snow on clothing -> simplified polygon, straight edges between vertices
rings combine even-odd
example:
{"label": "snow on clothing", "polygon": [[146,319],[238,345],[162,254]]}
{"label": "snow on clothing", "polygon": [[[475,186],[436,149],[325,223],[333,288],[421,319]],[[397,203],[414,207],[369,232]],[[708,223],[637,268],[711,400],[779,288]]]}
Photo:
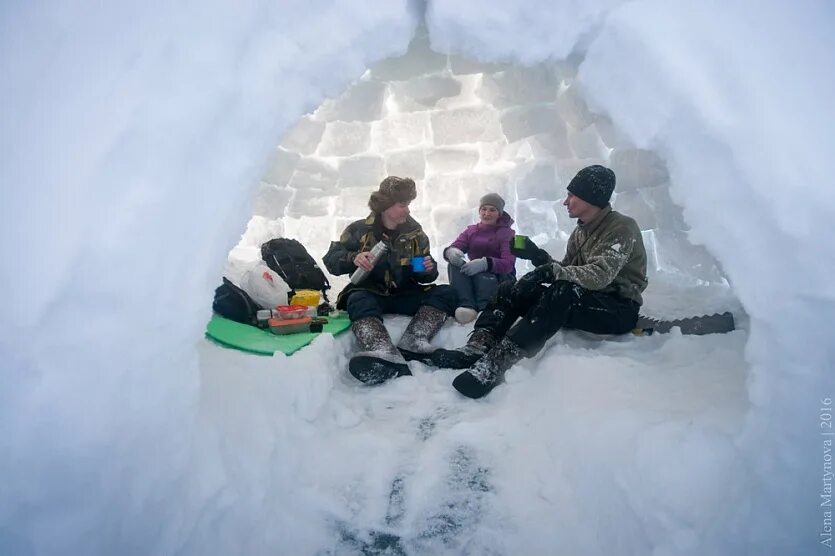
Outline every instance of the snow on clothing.
{"label": "snow on clothing", "polygon": [[639,306],[643,302],[641,294],[647,287],[647,257],[640,230],[636,222],[632,218],[612,210],[611,206],[606,206],[593,220],[587,223],[579,222],[569,238],[565,255],[556,274],[557,280],[566,280],[579,285],[588,290],[614,294],[635,301]]}
{"label": "snow on clothing", "polygon": [[[561,263],[545,262],[517,282],[501,284],[496,294],[475,322],[475,330],[491,340],[487,353],[475,365],[476,372],[468,371],[456,378],[459,390],[465,389],[471,397],[480,397],[497,384],[504,372],[522,356],[533,357],[560,328],[568,327],[604,334],[623,334],[635,327],[642,299],[640,294],[646,287],[646,256],[639,228],[633,219],[615,212],[608,205],[591,222],[580,222],[570,237],[566,254]],[[466,347],[457,351],[466,355]]]}
{"label": "snow on clothing", "polygon": [[[457,306],[454,291],[450,286],[430,284],[438,277],[437,265],[430,271],[416,272],[411,269],[411,258],[415,256],[431,256],[428,238],[418,223],[411,217],[394,231],[383,228],[379,215],[372,213],[366,218],[351,223],[343,232],[339,241],[331,242],[329,249],[322,260],[329,272],[335,275],[352,274],[357,267],[353,262],[358,253],[369,251],[382,240],[389,249],[364,281],[357,285],[349,284],[337,297],[337,308],[348,309],[352,321],[357,319],[351,312],[352,305],[347,302],[354,291],[365,291],[380,296],[418,295],[422,304],[430,305],[451,314]],[[365,308],[361,313],[372,313],[378,317],[385,307],[391,310],[392,302],[363,304]],[[411,310],[412,302],[408,302],[407,309]]]}
{"label": "snow on clothing", "polygon": [[498,274],[515,274],[515,262],[516,258],[510,251],[510,239],[516,234],[511,226],[514,222],[510,215],[504,212],[499,218],[496,225],[486,225],[482,223],[474,224],[467,227],[450,246],[461,250],[467,255],[471,261],[482,257],[487,257],[488,263],[488,271]]}

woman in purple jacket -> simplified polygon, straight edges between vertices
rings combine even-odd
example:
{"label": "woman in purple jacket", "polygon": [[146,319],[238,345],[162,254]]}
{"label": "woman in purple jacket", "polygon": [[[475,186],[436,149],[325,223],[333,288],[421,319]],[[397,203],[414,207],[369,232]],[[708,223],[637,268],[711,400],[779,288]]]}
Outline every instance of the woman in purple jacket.
{"label": "woman in purple jacket", "polygon": [[[480,223],[468,226],[451,245],[444,250],[444,258],[449,262],[448,271],[450,283],[458,293],[459,305],[455,312],[455,319],[462,324],[471,322],[484,307],[495,293],[500,282],[508,280],[515,280],[515,256],[510,253],[510,239],[516,234],[512,228],[513,219],[503,211],[505,202],[497,193],[489,193],[480,199],[479,213]],[[465,261],[465,253],[469,259],[469,263]]]}

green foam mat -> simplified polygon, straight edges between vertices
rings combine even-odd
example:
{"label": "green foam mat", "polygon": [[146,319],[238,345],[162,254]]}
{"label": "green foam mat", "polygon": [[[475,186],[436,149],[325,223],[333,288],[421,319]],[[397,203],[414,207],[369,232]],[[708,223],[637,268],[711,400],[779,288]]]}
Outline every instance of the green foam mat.
{"label": "green foam mat", "polygon": [[[301,332],[293,334],[277,335],[257,327],[239,323],[214,314],[207,326],[206,333],[207,337],[225,346],[251,353],[271,356],[276,352],[280,352],[290,355],[312,342],[320,333]],[[334,318],[328,317],[328,323],[323,326],[323,333],[337,335],[348,329],[352,323],[346,315]]]}

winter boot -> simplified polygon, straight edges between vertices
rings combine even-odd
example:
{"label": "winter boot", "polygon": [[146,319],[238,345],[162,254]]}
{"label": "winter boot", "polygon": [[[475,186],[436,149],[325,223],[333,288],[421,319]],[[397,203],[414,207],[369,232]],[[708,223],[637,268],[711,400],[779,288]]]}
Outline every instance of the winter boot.
{"label": "winter boot", "polygon": [[502,381],[506,371],[524,357],[520,347],[509,339],[505,337],[484,356],[475,363],[472,368],[458,375],[453,381],[453,387],[465,396],[475,399],[483,397]]}
{"label": "winter boot", "polygon": [[484,328],[477,328],[471,333],[466,345],[462,347],[453,350],[443,349],[434,350],[426,363],[441,368],[465,369],[470,367],[486,354],[497,341],[492,332]]}
{"label": "winter boot", "polygon": [[404,332],[397,346],[403,356],[407,361],[416,360],[422,361],[426,360],[434,349],[429,342],[441,328],[447,317],[447,312],[431,306],[423,305],[419,309]]}
{"label": "winter boot", "polygon": [[395,377],[411,374],[406,362],[393,344],[389,334],[382,321],[376,317],[366,317],[352,323],[352,329],[361,347],[362,351],[354,355],[349,362],[349,372],[360,381],[370,385],[378,384]]}

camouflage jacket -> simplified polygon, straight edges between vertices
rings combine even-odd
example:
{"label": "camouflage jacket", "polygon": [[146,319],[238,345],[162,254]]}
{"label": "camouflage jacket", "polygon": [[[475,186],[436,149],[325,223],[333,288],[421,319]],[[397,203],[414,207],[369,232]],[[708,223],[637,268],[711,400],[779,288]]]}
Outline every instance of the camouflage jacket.
{"label": "camouflage jacket", "polygon": [[570,281],[590,290],[613,293],[641,304],[643,302],[641,294],[647,287],[647,257],[640,230],[636,222],[631,218],[613,210],[608,206],[591,221],[587,223],[579,223],[569,238],[565,256],[560,263],[561,267],[557,273],[557,279]]}
{"label": "camouflage jacket", "polygon": [[429,289],[438,276],[437,265],[429,272],[414,272],[411,267],[411,258],[415,256],[430,256],[429,240],[419,224],[411,217],[394,231],[384,229],[378,214],[371,213],[367,218],[353,222],[342,233],[339,241],[331,242],[328,252],[323,256],[323,262],[330,273],[335,275],[352,274],[357,267],[353,261],[358,253],[371,250],[378,242],[383,241],[389,249],[367,278],[358,285],[350,284],[337,297],[337,307],[344,309],[347,293],[356,289],[371,291],[383,295],[391,295],[403,292]]}

